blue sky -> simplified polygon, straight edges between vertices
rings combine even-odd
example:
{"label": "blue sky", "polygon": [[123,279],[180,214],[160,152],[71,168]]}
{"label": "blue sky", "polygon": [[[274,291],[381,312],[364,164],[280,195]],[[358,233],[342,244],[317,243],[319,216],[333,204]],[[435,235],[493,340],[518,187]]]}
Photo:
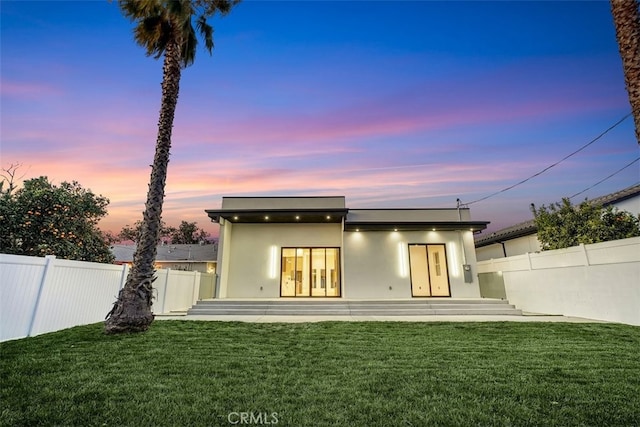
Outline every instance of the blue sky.
{"label": "blue sky", "polygon": [[[163,217],[171,226],[188,219],[215,233],[203,210],[219,206],[222,195],[345,195],[349,207],[453,207],[458,197],[468,204],[531,176],[592,140],[630,112],[608,2],[500,2],[244,1],[225,18],[215,17],[215,48],[212,57],[201,49],[193,66],[183,71]],[[56,183],[74,180],[111,200],[109,215],[100,226],[114,231],[141,218],[154,148],[160,94],[161,62],[148,57],[132,40],[130,23],[120,14],[117,4],[104,1],[1,1],[0,89],[2,167],[19,161],[26,178],[46,175]],[[630,117],[589,147],[524,185],[471,205],[473,219],[491,221],[490,231],[531,218],[529,203],[548,204],[586,189],[640,156]],[[595,197],[638,183],[640,175],[637,163],[576,198]]]}

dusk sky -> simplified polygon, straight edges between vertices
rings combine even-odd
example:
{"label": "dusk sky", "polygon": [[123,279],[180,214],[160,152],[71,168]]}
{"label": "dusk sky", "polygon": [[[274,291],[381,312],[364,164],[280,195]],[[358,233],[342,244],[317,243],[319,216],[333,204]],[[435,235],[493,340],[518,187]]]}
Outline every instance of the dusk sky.
{"label": "dusk sky", "polygon": [[[469,204],[531,176],[588,143],[630,113],[610,9],[607,1],[575,2],[498,2],[244,1],[225,18],[214,18],[214,54],[199,49],[195,64],[183,71],[175,121],[163,219],[175,227],[182,220],[192,221],[216,235],[218,226],[210,223],[203,209],[220,207],[222,196],[346,196],[348,208],[455,207],[457,198]],[[105,1],[1,1],[1,166],[22,162],[23,179],[45,175],[56,184],[74,180],[111,201],[101,229],[116,231],[141,219],[155,146],[162,74],[162,61],[151,58],[133,41],[130,22],[121,15],[117,3]],[[595,143],[541,175],[517,187],[469,206],[473,219],[491,221],[488,232],[532,218],[529,203],[549,204],[584,190],[640,157],[630,116]],[[638,161],[572,201],[597,197],[639,183]]]}

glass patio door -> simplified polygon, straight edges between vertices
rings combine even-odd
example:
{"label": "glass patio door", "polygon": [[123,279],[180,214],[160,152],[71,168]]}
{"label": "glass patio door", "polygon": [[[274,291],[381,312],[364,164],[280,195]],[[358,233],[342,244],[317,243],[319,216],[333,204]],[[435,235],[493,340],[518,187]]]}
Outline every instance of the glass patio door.
{"label": "glass patio door", "polygon": [[431,293],[429,279],[429,271],[427,261],[427,249],[426,245],[409,245],[410,272],[411,276],[412,296],[418,296],[420,297],[431,296]]}
{"label": "glass patio door", "polygon": [[281,263],[281,297],[317,297],[340,296],[339,248],[283,248]]}
{"label": "glass patio door", "polygon": [[427,245],[427,255],[429,267],[429,278],[432,296],[450,296],[449,283],[445,250],[445,245]]}
{"label": "glass patio door", "polygon": [[410,269],[412,296],[417,297],[426,297],[431,296],[446,297],[450,296],[449,279],[447,266],[445,244],[413,244],[409,246]]}

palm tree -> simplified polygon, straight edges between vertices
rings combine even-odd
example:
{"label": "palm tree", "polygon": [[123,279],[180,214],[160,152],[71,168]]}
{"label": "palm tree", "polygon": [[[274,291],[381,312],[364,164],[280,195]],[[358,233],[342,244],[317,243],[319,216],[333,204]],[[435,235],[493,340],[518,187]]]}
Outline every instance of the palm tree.
{"label": "palm tree", "polygon": [[155,279],[154,265],[157,245],[161,228],[161,217],[170,151],[173,122],[179,91],[181,70],[194,62],[197,43],[196,30],[199,32],[209,53],[213,50],[213,29],[206,20],[218,13],[225,15],[241,0],[120,0],[119,6],[124,16],[135,22],[134,35],[135,41],[146,49],[147,56],[164,57],[161,105],[155,154],[142,224],[141,234],[133,260],[133,264],[125,284],[105,321],[105,332],[109,334],[146,331],[155,318],[151,311],[153,292],[152,284]]}
{"label": "palm tree", "polygon": [[636,138],[640,145],[640,2],[637,0],[611,0],[611,8],[616,30],[616,36],[622,61],[626,86],[634,118]]}

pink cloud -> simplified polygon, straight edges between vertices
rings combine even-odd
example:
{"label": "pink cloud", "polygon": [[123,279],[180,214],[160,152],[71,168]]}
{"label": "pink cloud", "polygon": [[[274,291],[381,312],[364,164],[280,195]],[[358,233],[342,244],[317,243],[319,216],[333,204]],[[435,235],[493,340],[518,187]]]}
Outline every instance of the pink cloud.
{"label": "pink cloud", "polygon": [[460,76],[445,84],[427,81],[414,83],[401,91],[380,96],[373,93],[358,98],[336,97],[335,104],[313,112],[298,110],[277,113],[251,110],[245,106],[242,111],[229,108],[222,117],[207,120],[197,114],[191,118],[185,117],[175,132],[185,141],[176,143],[184,147],[195,147],[205,143],[238,153],[254,153],[259,150],[267,156],[274,157],[314,155],[318,153],[336,153],[357,152],[358,148],[348,143],[375,138],[388,138],[420,134],[431,131],[528,123],[533,126],[542,121],[556,120],[560,114],[576,116],[619,108],[621,93],[612,92],[610,86],[600,84],[588,84],[590,91],[584,91],[585,80],[590,81],[590,75],[575,77],[575,65],[570,67],[565,60],[556,59],[557,78],[550,84],[542,77],[535,82],[522,81],[525,70],[539,68],[542,75],[543,66],[532,63],[524,63],[496,69],[477,75],[472,85],[468,83],[469,76]]}
{"label": "pink cloud", "polygon": [[37,99],[46,96],[62,95],[62,90],[48,84],[28,82],[9,81],[5,79],[0,79],[0,96],[22,99]]}
{"label": "pink cloud", "polygon": [[[190,111],[179,103],[165,201],[165,220],[174,225],[183,217],[203,225],[208,221],[202,209],[215,207],[222,195],[289,194],[345,194],[356,203],[368,206],[390,203],[439,202],[493,191],[508,181],[545,166],[542,152],[539,159],[529,157],[524,161],[511,161],[460,159],[460,164],[424,163],[431,155],[471,151],[473,138],[453,139],[450,144],[427,144],[440,131],[453,131],[462,136],[466,130],[525,123],[531,128],[544,121],[599,112],[620,107],[619,94],[610,92],[608,85],[588,85],[590,91],[584,91],[585,81],[575,81],[564,64],[559,69],[562,75],[552,85],[541,78],[529,87],[518,78],[531,64],[519,64],[474,75],[474,83],[462,81],[470,75],[459,75],[446,85],[436,81],[409,82],[397,91],[374,91],[364,94],[336,93],[329,102],[287,110],[258,110],[249,105],[230,104],[219,112],[206,109]],[[156,108],[150,108],[140,115],[140,106],[123,96],[109,100],[110,109],[104,109],[101,101],[52,104],[50,114],[11,117],[12,126],[3,126],[3,161],[18,161],[30,166],[34,176],[47,175],[56,181],[77,180],[84,186],[111,199],[110,214],[102,226],[116,229],[140,219],[146,193],[155,142]],[[41,98],[42,94],[59,94],[54,87],[2,81],[2,96]],[[393,148],[400,138],[425,141],[424,145],[405,145],[401,154]],[[486,141],[481,141],[480,150],[486,150]]]}

